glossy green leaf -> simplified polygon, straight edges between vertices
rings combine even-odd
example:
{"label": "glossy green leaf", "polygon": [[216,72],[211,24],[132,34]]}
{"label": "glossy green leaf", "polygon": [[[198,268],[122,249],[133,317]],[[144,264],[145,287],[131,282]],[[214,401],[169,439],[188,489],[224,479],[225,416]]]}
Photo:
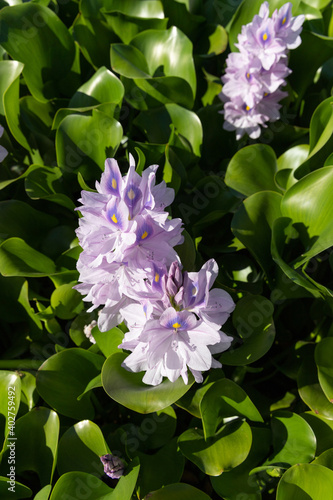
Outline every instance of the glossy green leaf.
{"label": "glossy green leaf", "polygon": [[78,89],[71,99],[68,106],[70,108],[82,108],[105,103],[112,103],[121,104],[124,94],[124,87],[120,80],[109,70],[105,67],[101,67],[87,82],[80,87]]}
{"label": "glossy green leaf", "polygon": [[164,76],[172,76],[182,78],[189,84],[194,97],[196,93],[196,79],[193,59],[192,54],[192,43],[177,27],[173,26],[166,30],[148,30],[139,34],[131,40],[131,45],[140,50],[144,55],[147,61],[150,75],[154,75],[158,68],[163,67]]}
{"label": "glossy green leaf", "polygon": [[41,489],[35,496],[33,500],[48,500],[52,489],[52,485],[47,485]]}
{"label": "glossy green leaf", "polygon": [[295,222],[304,226],[304,235],[302,243],[307,250],[298,260],[297,267],[300,266],[315,255],[333,245],[333,230],[330,222],[333,215],[333,211],[331,201],[331,193],[333,186],[333,167],[325,167],[309,174],[289,189],[285,195],[281,204],[281,211],[283,216],[290,217]]}
{"label": "glossy green leaf", "polygon": [[209,500],[210,497],[200,490],[188,484],[180,483],[175,483],[177,484],[168,485],[159,490],[154,492],[149,496],[150,500],[168,500],[170,499],[175,500]]}
{"label": "glossy green leaf", "polygon": [[[0,16],[0,42],[13,59],[20,61],[24,64],[23,74],[27,84],[33,96],[37,99],[44,102],[51,98],[59,96],[59,83],[69,74],[73,64],[75,55],[74,41],[67,29],[57,15],[49,9],[31,2],[25,4],[12,6],[2,10]],[[34,57],[30,58],[32,53]]]}
{"label": "glossy green leaf", "polygon": [[234,468],[241,464],[247,457],[251,448],[252,438],[251,428],[247,423],[237,420],[224,425],[215,436],[205,439],[203,433],[200,429],[190,429],[184,432],[179,438],[178,442],[181,452],[201,470],[205,473],[212,476],[218,476],[223,472]]}
{"label": "glossy green leaf", "polygon": [[315,361],[318,368],[318,376],[321,387],[323,391],[331,403],[333,403],[333,368],[332,364],[333,348],[333,337],[329,337],[321,340],[317,345],[315,351]]}
{"label": "glossy green leaf", "polygon": [[333,470],[333,448],[329,449],[324,452],[313,461],[312,463],[318,465],[322,465],[332,470]]}
{"label": "glossy green leaf", "polygon": [[[0,477],[0,495],[3,500],[17,500],[26,498],[30,498],[32,494],[32,490],[26,486],[16,481],[13,481],[14,486],[7,484],[10,478],[6,477]],[[9,487],[13,488],[9,491],[8,489]]]}
{"label": "glossy green leaf", "polygon": [[42,365],[37,373],[37,389],[39,393],[48,404],[60,413],[64,415],[79,419],[89,418],[93,418],[94,414],[94,409],[90,399],[91,394],[89,392],[78,401],[77,398],[85,389],[89,381],[96,377],[100,371],[103,363],[104,358],[79,348],[70,348],[56,354],[47,359]]}
{"label": "glossy green leaf", "polygon": [[77,315],[83,307],[81,294],[72,288],[77,282],[71,282],[73,283],[64,284],[56,288],[53,292],[50,299],[50,304],[54,311],[55,315],[61,319],[71,319]]}
{"label": "glossy green leaf", "polygon": [[135,47],[130,45],[120,44],[111,44],[111,63],[112,69],[121,75],[130,78],[149,78],[149,71],[147,62],[145,57],[141,51]]}
{"label": "glossy green leaf", "polygon": [[78,396],[77,399],[80,400],[86,393],[95,388],[97,388],[102,387],[101,374],[100,374],[95,377],[89,382],[88,383],[83,393]]}
{"label": "glossy green leaf", "polygon": [[122,138],[122,128],[119,122],[99,110],[94,109],[91,116],[87,116],[75,114],[67,116],[61,122],[57,131],[56,138],[56,146],[58,165],[67,172],[77,173],[80,170],[85,180],[96,179],[100,174],[101,169],[103,169],[106,158],[113,157],[116,150],[119,145]]}
{"label": "glossy green leaf", "polygon": [[189,390],[194,381],[192,376],[189,374],[189,384],[186,386],[180,377],[177,381],[173,383],[166,379],[160,384],[156,386],[147,385],[142,382],[143,373],[131,373],[120,365],[126,357],[126,354],[118,352],[113,354],[105,361],[102,372],[102,377],[103,387],[110,397],[119,403],[128,408],[140,413],[151,413],[165,408],[175,402]]}
{"label": "glossy green leaf", "polygon": [[2,442],[2,437],[7,436],[12,426],[15,421],[15,417],[19,410],[21,395],[21,380],[18,373],[9,371],[1,370],[0,373],[0,392],[1,396],[0,401],[0,412],[1,418],[0,422],[1,428],[0,426],[1,444]]}
{"label": "glossy green leaf", "polygon": [[310,411],[301,414],[302,418],[308,422],[315,434],[316,438],[317,446],[316,451],[316,455],[320,455],[325,451],[333,447],[333,420],[326,418],[323,416]]}
{"label": "glossy green leaf", "polygon": [[275,335],[275,328],[272,317],[274,307],[272,303],[264,297],[257,295],[249,295],[239,301],[233,314],[233,323],[237,330],[242,340],[240,347],[231,348],[222,354],[220,358],[221,362],[232,366],[246,365],[256,361],[265,354],[271,347],[274,341]]}
{"label": "glossy green leaf", "polygon": [[[30,150],[30,146],[21,125],[19,98],[20,77],[24,66],[23,64],[17,61],[0,61],[0,103],[0,113],[6,116],[8,126],[13,136],[22,146],[28,150]],[[0,28],[1,26],[1,16],[0,18]]]}
{"label": "glossy green leaf", "polygon": [[75,209],[75,204],[63,191],[62,184],[62,171],[57,167],[48,167],[36,165],[31,165],[24,175],[25,179],[25,188],[26,192],[31,199],[44,199],[58,204],[67,208],[72,211]]}
{"label": "glossy green leaf", "polygon": [[261,191],[250,196],[245,200],[232,219],[232,230],[235,235],[251,252],[269,277],[271,276],[273,263],[270,250],[271,244],[271,231],[274,220],[281,216],[280,206],[282,198],[281,194],[271,191]]}
{"label": "glossy green leaf", "polygon": [[263,144],[256,144],[240,149],[232,158],[228,166],[226,173],[225,181],[227,185],[246,196],[249,196],[260,191],[280,191],[275,183],[274,178],[277,171],[277,163],[274,151],[271,147]]}
{"label": "glossy green leaf", "polygon": [[278,171],[277,172],[275,178],[277,185],[284,189],[288,189],[298,181],[294,176],[294,173],[299,166],[305,161],[308,156],[309,150],[309,144],[302,144],[293,147],[284,152],[278,159],[277,162]]}
{"label": "glossy green leaf", "polygon": [[295,234],[300,235],[296,228],[297,226],[300,230],[303,237],[307,238],[307,233],[303,229],[303,224],[299,225],[293,223],[291,219],[287,217],[280,217],[274,221],[272,232],[272,242],[271,247],[272,257],[276,263],[280,266],[281,269],[290,280],[290,284],[297,293],[297,286],[305,288],[306,296],[312,295],[318,298],[325,294],[329,294],[328,290],[318,284],[308,279],[304,272],[302,273],[297,270],[283,259],[283,252],[287,241],[291,238],[295,238]]}
{"label": "glossy green leaf", "polygon": [[22,394],[25,398],[27,402],[29,411],[37,404],[38,398],[38,394],[36,388],[36,376],[31,373],[24,371],[20,372],[21,382],[21,386]]}
{"label": "glossy green leaf", "polygon": [[189,391],[176,402],[176,405],[190,413],[192,415],[201,419],[200,404],[203,397],[210,387],[214,384],[216,380],[219,380],[225,376],[221,370],[211,370],[208,374],[201,385],[199,386],[194,385]]}
{"label": "glossy green leaf", "polygon": [[28,245],[20,238],[9,238],[0,245],[0,272],[5,276],[25,276],[36,277],[47,276],[56,272],[56,268],[53,261],[43,254],[35,250]]}
{"label": "glossy green leaf", "polygon": [[[40,407],[36,407],[16,421],[15,430],[15,465],[16,473],[19,474],[28,470],[36,472],[38,475],[42,486],[48,485],[52,480],[57,454],[59,430],[59,419],[56,413],[48,408]],[[2,471],[8,467],[8,459],[10,455],[10,447],[8,447],[12,442],[8,437],[5,443],[5,450],[1,467]]]}
{"label": "glossy green leaf", "polygon": [[277,491],[277,500],[323,500],[321,499],[333,500],[333,495],[332,485],[333,479],[333,471],[323,466],[314,464],[297,464],[287,470],[280,480]]}
{"label": "glossy green leaf", "polygon": [[93,476],[93,470],[91,474],[83,472],[69,472],[63,475],[59,478],[52,491],[50,498],[50,500],[72,500],[80,498],[84,495],[85,500],[114,500],[114,495],[113,497],[114,490],[108,486],[96,476]]}
{"label": "glossy green leaf", "polygon": [[119,328],[115,327],[110,330],[106,332],[101,332],[96,325],[92,330],[92,334],[95,339],[98,346],[106,358],[112,354],[119,351],[118,345],[123,341],[124,334]]}
{"label": "glossy green leaf", "polygon": [[83,420],[68,429],[62,436],[59,443],[57,466],[60,475],[72,471],[78,471],[97,474],[100,478],[103,474],[103,466],[100,460],[100,456],[107,454],[109,451],[100,428],[94,423],[89,420]]}
{"label": "glossy green leaf", "polygon": [[251,449],[248,456],[244,462],[230,471],[226,471],[218,477],[211,477],[211,482],[214,489],[224,500],[239,500],[241,495],[246,495],[246,500],[261,500],[261,495],[259,483],[256,477],[249,474],[252,468],[262,460],[269,451],[270,443],[270,431],[266,428],[262,428],[251,427],[253,439]]}
{"label": "glossy green leaf", "polygon": [[202,418],[205,438],[213,437],[216,431],[219,419],[228,417],[241,416],[257,422],[264,422],[258,410],[246,393],[242,388],[231,380],[225,378],[214,383],[203,396],[200,405],[200,410]]}
{"label": "glossy green leaf", "polygon": [[266,461],[264,465],[280,465],[283,467],[288,467],[301,462],[310,462],[314,458],[316,450],[316,440],[314,432],[308,423],[297,414],[280,410],[273,413],[271,421],[273,445],[274,451],[272,456]]}
{"label": "glossy green leaf", "polygon": [[302,363],[298,373],[297,381],[299,394],[302,399],[314,413],[331,420],[333,417],[333,404],[328,400],[319,383],[317,373],[317,368],[314,361],[313,356],[309,355],[302,361]]}

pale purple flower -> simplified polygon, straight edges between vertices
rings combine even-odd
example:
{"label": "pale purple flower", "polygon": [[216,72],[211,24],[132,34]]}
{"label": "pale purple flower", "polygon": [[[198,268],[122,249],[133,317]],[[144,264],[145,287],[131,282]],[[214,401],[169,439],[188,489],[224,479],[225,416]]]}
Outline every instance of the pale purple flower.
{"label": "pale purple flower", "polygon": [[223,86],[220,98],[225,103],[223,112],[225,120],[223,127],[227,130],[236,131],[236,139],[239,140],[244,134],[248,134],[250,138],[257,139],[261,133],[261,127],[267,127],[267,123],[278,120],[280,116],[280,106],[279,101],[288,94],[280,90],[286,84],[285,79],[291,72],[287,65],[287,57],[289,50],[297,47],[301,42],[300,34],[304,20],[304,15],[292,17],[291,12],[292,3],[287,3],[269,17],[269,2],[264,2],[260,8],[259,14],[254,16],[252,22],[242,27],[236,46],[240,51],[229,54],[226,62],[227,66],[225,74],[222,78]]}
{"label": "pale purple flower", "polygon": [[155,174],[158,167],[154,165],[144,170],[141,176],[137,174],[133,157],[130,154],[130,167],[127,175],[122,176],[117,162],[113,159],[106,160],[104,173],[102,174],[100,182],[96,182],[97,193],[82,191],[80,212],[84,215],[79,220],[79,227],[76,232],[83,251],[78,259],[77,268],[80,274],[79,280],[81,283],[74,288],[87,297],[83,299],[92,303],[90,310],[103,306],[98,319],[98,325],[101,331],[108,330],[122,321],[121,309],[134,302],[136,297],[146,291],[145,281],[148,274],[153,272],[155,266],[167,266],[179,258],[173,247],[182,243],[182,221],[178,219],[168,219],[168,213],[164,209],[173,201],[174,191],[163,182],[155,186]]}
{"label": "pale purple flower", "polygon": [[[8,152],[4,147],[0,145],[0,162],[1,162],[5,159],[8,154]],[[0,138],[2,137],[4,130],[4,129],[0,124]]]}
{"label": "pale purple flower", "polygon": [[[146,372],[143,378],[143,382],[154,385],[160,384],[164,375],[173,383],[181,376],[186,384],[188,381],[187,366],[193,374],[197,382],[203,381],[201,372],[210,369],[213,363],[216,367],[221,365],[213,359],[208,346],[222,342],[218,330],[209,326],[203,321],[198,319],[195,314],[184,310],[180,312],[171,307],[164,311],[158,320],[148,320],[138,339],[137,344],[132,353],[125,359],[123,366],[135,372],[145,370]],[[126,349],[130,346],[125,341],[119,346]],[[226,335],[226,349],[230,344],[231,340]]]}
{"label": "pale purple flower", "polygon": [[[173,382],[181,376],[186,384],[188,380],[187,368],[191,371],[197,382],[203,381],[201,372],[213,367],[222,367],[212,356],[212,353],[220,353],[229,348],[232,339],[220,330],[234,309],[235,305],[230,295],[223,290],[212,287],[218,273],[218,267],[214,259],[210,259],[198,272],[182,273],[178,261],[172,263],[168,272],[163,268],[155,268],[153,277],[148,280],[147,289],[141,303],[125,306],[121,311],[129,330],[125,335],[124,340],[119,347],[133,352],[122,362],[125,368],[133,372],[146,371],[143,380],[146,384],[158,385],[164,376]],[[154,283],[160,283],[159,287],[154,287]]]}

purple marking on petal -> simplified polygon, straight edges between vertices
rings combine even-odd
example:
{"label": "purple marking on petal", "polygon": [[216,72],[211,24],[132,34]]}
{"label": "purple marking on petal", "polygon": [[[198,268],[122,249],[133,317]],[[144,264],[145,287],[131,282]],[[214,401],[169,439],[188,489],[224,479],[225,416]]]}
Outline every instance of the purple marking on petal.
{"label": "purple marking on petal", "polygon": [[114,158],[110,158],[105,161],[105,170],[102,175],[100,184],[104,192],[114,195],[118,197],[120,196],[120,191],[122,183],[122,178],[120,170],[117,162]]}
{"label": "purple marking on petal", "polygon": [[264,31],[260,33],[260,38],[261,42],[265,44],[265,45],[270,42],[271,36],[271,35],[268,29],[265,29]]}
{"label": "purple marking on petal", "polygon": [[129,213],[131,220],[133,217],[133,213],[134,215],[135,208],[142,197],[142,193],[138,186],[137,187],[134,183],[130,183],[126,188],[123,197],[125,202],[129,209]]}
{"label": "purple marking on petal", "polygon": [[122,202],[117,203],[117,201],[112,200],[107,204],[106,213],[106,217],[113,227],[121,231],[125,230],[128,225],[128,209],[124,203]]}

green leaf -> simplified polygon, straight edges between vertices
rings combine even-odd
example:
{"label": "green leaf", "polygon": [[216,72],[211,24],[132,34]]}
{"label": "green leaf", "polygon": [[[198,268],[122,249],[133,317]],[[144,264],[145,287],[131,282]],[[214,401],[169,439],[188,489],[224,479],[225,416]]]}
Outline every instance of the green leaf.
{"label": "green leaf", "polygon": [[251,428],[247,423],[237,420],[224,425],[215,436],[205,439],[203,433],[200,429],[189,429],[180,435],[178,442],[181,452],[201,470],[206,474],[213,476],[218,476],[223,472],[234,468],[241,464],[247,457],[251,448],[252,438]]}
{"label": "green leaf", "polygon": [[302,418],[307,421],[315,433],[317,445],[316,451],[316,455],[319,455],[328,449],[333,447],[333,420],[324,417],[324,416],[316,414],[313,412],[309,411],[301,414]]}
{"label": "green leaf", "polygon": [[186,386],[181,378],[173,383],[166,379],[160,384],[156,386],[147,385],[142,382],[143,373],[131,373],[120,365],[126,357],[126,354],[118,352],[113,354],[105,361],[102,372],[102,380],[104,389],[111,398],[126,407],[140,413],[151,413],[165,408],[176,401],[189,390],[194,381],[193,377],[189,374],[189,384]]}
{"label": "green leaf", "polygon": [[92,334],[99,348],[102,352],[106,358],[112,354],[119,351],[118,345],[122,343],[124,334],[119,328],[115,327],[108,331],[104,332],[100,332],[100,331],[96,325],[92,330]]}
{"label": "green leaf", "polygon": [[85,394],[78,402],[77,398],[85,389],[90,380],[97,376],[101,369],[104,358],[79,348],[71,348],[60,352],[52,356],[45,361],[37,372],[37,389],[39,393],[47,403],[57,411],[62,414],[76,419],[93,418],[94,414],[94,409],[90,400],[90,393]]}
{"label": "green leaf", "polygon": [[0,42],[10,56],[24,64],[23,75],[31,93],[38,100],[44,102],[59,95],[59,84],[69,73],[73,65],[75,54],[74,40],[58,16],[49,9],[31,2],[4,8],[0,12]]}
{"label": "green leaf", "polygon": [[264,422],[258,410],[242,388],[232,381],[227,379],[222,379],[214,383],[203,396],[200,404],[200,408],[203,424],[204,434],[206,439],[214,436],[220,419],[228,417],[241,416],[257,422]]}
{"label": "green leaf", "polygon": [[243,342],[240,347],[232,348],[222,354],[219,359],[223,363],[234,366],[246,365],[255,362],[265,354],[271,347],[274,341],[275,335],[275,329],[272,317],[274,309],[273,305],[270,301],[263,297],[258,295],[249,295],[239,301],[233,314],[233,323],[237,330]]}
{"label": "green leaf", "polygon": [[309,407],[316,414],[331,420],[333,417],[333,405],[326,397],[319,383],[317,375],[317,369],[312,355],[307,355],[303,360],[298,373],[297,381],[299,394],[302,399]]}
{"label": "green leaf", "polygon": [[184,409],[192,415],[198,418],[201,418],[200,405],[202,399],[205,394],[212,385],[218,380],[224,377],[223,371],[219,370],[211,370],[208,374],[203,383],[198,386],[194,385],[188,392],[177,401],[176,400],[176,405],[183,409]]}
{"label": "green leaf", "polygon": [[175,483],[177,484],[168,485],[159,490],[152,493],[149,497],[150,500],[170,500],[168,499],[177,500],[208,500],[211,498],[200,490],[188,484],[180,483]]}
{"label": "green leaf", "polygon": [[283,467],[288,467],[301,462],[310,462],[314,458],[316,450],[316,439],[313,431],[309,424],[299,415],[286,411],[279,410],[273,413],[271,421],[273,440],[273,445],[274,451],[272,456],[263,465],[280,465]]}
{"label": "green leaf", "polygon": [[193,240],[187,231],[183,230],[182,234],[184,237],[184,242],[180,245],[175,246],[175,250],[179,256],[182,263],[183,263],[183,267],[184,271],[190,272],[194,270],[194,268],[196,257],[196,249]]}
{"label": "green leaf", "polygon": [[261,191],[250,196],[245,200],[232,219],[231,228],[236,237],[250,250],[265,272],[268,277],[272,276],[274,263],[271,256],[271,231],[274,220],[281,216],[280,206],[282,198],[281,194],[271,191]]}
{"label": "green leaf", "polygon": [[324,452],[313,461],[312,463],[318,465],[322,465],[332,470],[333,470],[333,448],[329,449]]}
{"label": "green leaf", "polygon": [[315,361],[318,368],[318,376],[321,387],[326,396],[331,403],[333,403],[333,369],[332,365],[333,347],[333,337],[329,337],[321,340],[317,345],[315,351]]}
{"label": "green leaf", "polygon": [[12,487],[12,485],[8,485],[8,480],[11,480],[7,477],[0,477],[0,495],[3,500],[17,500],[25,498],[30,498],[33,493],[31,489],[24,485],[16,481],[13,481],[14,487],[10,491],[8,490],[9,486]]}
{"label": "green leaf", "polygon": [[248,456],[245,461],[233,469],[225,472],[219,476],[210,478],[214,490],[225,500],[240,500],[242,494],[246,500],[261,500],[260,486],[255,476],[250,476],[249,474],[252,468],[256,465],[266,456],[269,451],[270,443],[270,431],[266,428],[261,428],[251,427],[253,439],[251,449]]}
{"label": "green leaf", "polygon": [[[26,149],[30,151],[30,146],[21,125],[19,98],[19,91],[20,83],[19,81],[24,65],[17,61],[0,61],[0,114],[5,115],[10,130],[14,138]],[[0,14],[0,30],[1,28],[1,16]]]}
{"label": "green leaf", "polygon": [[110,55],[111,59],[111,66],[113,70],[121,75],[131,79],[138,78],[149,78],[149,71],[147,62],[142,52],[134,46],[122,44],[111,44],[111,51]]}
{"label": "green leaf", "polygon": [[193,58],[192,53],[192,43],[177,27],[173,26],[166,30],[147,30],[139,34],[131,40],[131,45],[140,50],[145,57],[148,65],[150,75],[154,75],[158,68],[163,67],[164,76],[171,76],[178,77],[189,83],[194,98],[196,94],[196,78]]}
{"label": "green leaf", "polygon": [[94,472],[99,478],[104,474],[103,466],[100,460],[100,456],[107,454],[109,451],[100,428],[94,423],[89,420],[83,420],[68,429],[62,436],[59,443],[57,466],[60,475],[64,474],[71,471],[78,471],[90,473]]}
{"label": "green leaf", "polygon": [[332,486],[333,480],[333,471],[323,466],[314,464],[297,464],[287,470],[280,480],[277,491],[277,500],[321,500],[325,498],[325,500],[333,500],[333,494]]}
{"label": "green leaf", "polygon": [[52,485],[47,485],[41,489],[36,495],[33,500],[48,500],[52,489]]}
{"label": "green leaf", "polygon": [[61,319],[72,319],[83,309],[82,298],[81,294],[72,288],[77,282],[72,282],[70,283],[64,284],[56,288],[53,292],[50,299],[50,303],[55,315]]}
{"label": "green leaf", "polygon": [[302,144],[293,147],[284,152],[278,159],[277,162],[278,171],[275,176],[276,184],[283,189],[288,189],[297,182],[297,180],[294,175],[295,172],[300,165],[305,161],[308,156],[309,150],[309,144]]}
{"label": "green leaf", "polygon": [[309,174],[299,181],[287,191],[283,198],[281,205],[282,216],[289,217],[301,227],[299,231],[305,250],[299,257],[295,263],[296,268],[302,265],[314,256],[333,245],[333,228],[331,222],[333,215],[333,209],[331,201],[331,195],[333,188],[333,167],[324,167]]}
{"label": "green leaf", "polygon": [[49,500],[73,500],[84,496],[85,500],[113,500],[116,498],[113,496],[114,490],[108,486],[93,474],[93,472],[90,474],[83,472],[69,472],[60,476],[53,489]]}
{"label": "green leaf", "polygon": [[92,77],[75,92],[68,105],[69,108],[81,108],[99,105],[97,104],[110,103],[121,104],[124,94],[124,87],[120,80],[109,70],[105,67],[100,67]]}
{"label": "green leaf", "polygon": [[38,394],[36,388],[36,376],[28,372],[22,371],[21,373],[20,371],[21,383],[22,395],[24,395],[26,399],[28,406],[29,411],[31,411],[33,407],[37,404],[38,398]]}
{"label": "green leaf", "polygon": [[32,248],[19,238],[9,238],[0,245],[0,272],[5,276],[13,276],[38,277],[47,276],[56,272],[56,268],[54,262],[46,256]]}
{"label": "green leaf", "polygon": [[228,166],[226,173],[225,181],[227,185],[246,196],[249,196],[260,191],[273,191],[280,192],[275,182],[274,178],[277,171],[277,163],[274,151],[270,146],[262,144],[256,144],[240,149],[232,158]]}
{"label": "green leaf", "polygon": [[[48,408],[36,407],[20,418],[16,421],[15,430],[15,437],[17,438],[15,442],[15,465],[16,475],[27,471],[27,470],[36,472],[40,479],[41,487],[51,483],[56,461],[59,431],[59,419],[57,414],[52,410]],[[8,470],[8,460],[10,449],[8,446],[14,441],[6,440],[4,447],[5,451],[2,458],[1,470]]]}
{"label": "green leaf", "polygon": [[88,383],[83,393],[78,396],[77,399],[80,400],[86,393],[95,388],[98,388],[104,386],[102,385],[101,374],[99,374],[89,382]]}
{"label": "green leaf", "polygon": [[75,173],[80,172],[86,180],[96,179],[104,167],[105,159],[113,156],[120,143],[122,136],[122,128],[119,122],[97,109],[93,109],[92,116],[87,116],[76,114],[72,114],[64,118],[61,122],[57,131],[56,138],[56,148],[58,164],[65,171]]}

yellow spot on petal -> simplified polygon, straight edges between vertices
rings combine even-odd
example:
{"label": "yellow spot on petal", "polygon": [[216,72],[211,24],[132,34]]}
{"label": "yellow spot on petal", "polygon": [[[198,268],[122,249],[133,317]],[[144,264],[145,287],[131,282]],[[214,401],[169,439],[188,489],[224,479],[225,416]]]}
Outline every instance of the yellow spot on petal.
{"label": "yellow spot on petal", "polygon": [[250,75],[249,71],[246,75],[247,79],[249,79],[251,75]]}
{"label": "yellow spot on petal", "polygon": [[285,16],[282,21],[282,25],[284,25],[286,22],[287,18]]}
{"label": "yellow spot on petal", "polygon": [[249,111],[251,108],[247,105],[245,109],[247,110],[245,111]]}
{"label": "yellow spot on petal", "polygon": [[141,239],[144,239],[148,236],[148,232],[146,231],[142,234]]}
{"label": "yellow spot on petal", "polygon": [[113,214],[111,218],[111,219],[116,225],[118,222],[118,218],[117,220],[116,214]]}
{"label": "yellow spot on petal", "polygon": [[264,33],[262,39],[263,37],[263,41],[265,41],[269,38],[268,37],[267,33]]}
{"label": "yellow spot on petal", "polygon": [[159,282],[160,276],[157,272],[155,275],[154,281],[157,283]]}
{"label": "yellow spot on petal", "polygon": [[134,189],[130,189],[127,194],[128,198],[131,200],[133,200],[135,198],[135,194],[133,190]]}
{"label": "yellow spot on petal", "polygon": [[265,97],[269,95],[266,91],[264,94],[264,98]]}
{"label": "yellow spot on petal", "polygon": [[117,188],[117,182],[115,178],[113,178],[112,181],[112,188],[115,189]]}
{"label": "yellow spot on petal", "polygon": [[180,324],[177,322],[172,325],[174,329],[175,328],[176,329],[181,327],[181,324]]}

